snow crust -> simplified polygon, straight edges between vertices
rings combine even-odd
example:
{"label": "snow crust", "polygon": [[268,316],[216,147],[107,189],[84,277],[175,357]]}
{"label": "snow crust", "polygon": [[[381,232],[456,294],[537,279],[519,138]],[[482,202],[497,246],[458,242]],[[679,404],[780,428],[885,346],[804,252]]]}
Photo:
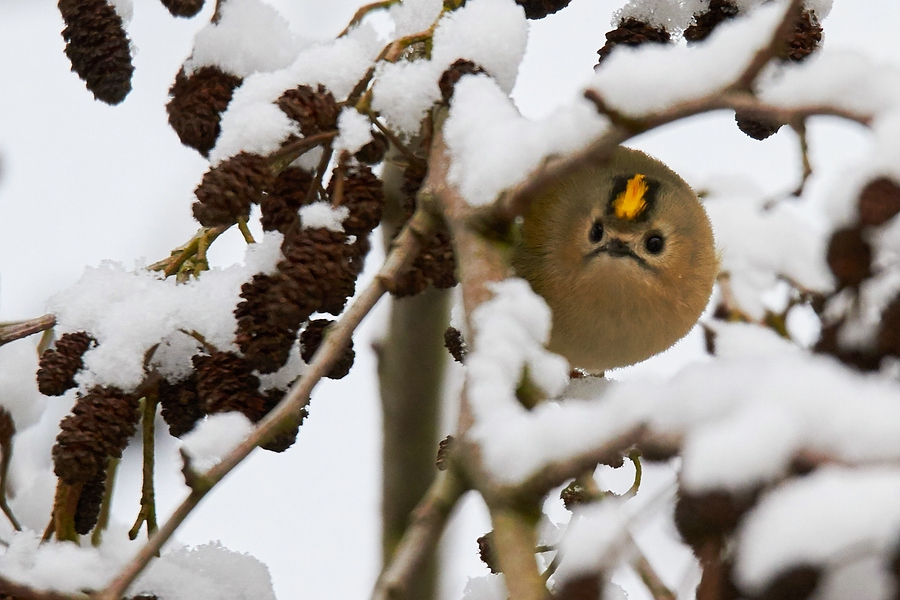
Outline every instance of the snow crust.
{"label": "snow crust", "polygon": [[532,121],[521,116],[506,93],[492,79],[482,76],[465,76],[456,86],[449,116],[445,123],[444,134],[452,159],[449,177],[470,204],[478,206],[492,203],[500,192],[523,180],[547,159],[555,155],[569,153],[582,148],[602,134],[608,126],[608,121],[599,115],[592,104],[580,98],[561,108],[544,120]]}
{"label": "snow crust", "polygon": [[345,206],[333,207],[330,203],[322,201],[303,206],[299,210],[300,217],[304,228],[323,228],[337,232],[343,232],[343,221],[349,216],[349,209]]}
{"label": "snow crust", "polygon": [[409,136],[416,135],[426,112],[441,96],[438,84],[441,74],[457,59],[464,58],[472,61],[486,70],[498,83],[505,94],[509,95],[515,82],[519,63],[524,55],[527,38],[527,24],[523,9],[512,0],[471,0],[462,8],[447,14],[439,21],[434,33],[431,59],[380,64],[377,69],[372,106],[388,124]]}
{"label": "snow crust", "polygon": [[261,0],[230,0],[222,5],[219,21],[209,23],[198,32],[195,38],[192,56],[185,63],[184,68],[187,75],[204,66],[216,66],[226,72],[245,78],[253,73],[272,71],[286,67],[292,62],[300,48],[301,43],[290,31],[288,24],[276,9]]}
{"label": "snow crust", "polygon": [[280,257],[281,234],[267,233],[259,243],[248,246],[244,264],[204,272],[200,278],[179,285],[173,278],[165,279],[158,273],[142,269],[128,271],[120,264],[105,262],[98,267],[87,268],[79,281],[71,288],[52,297],[49,302],[49,309],[57,315],[57,332],[88,331],[99,343],[84,354],[85,368],[76,379],[83,389],[96,385],[116,386],[126,391],[132,391],[145,377],[144,362],[147,353],[155,344],[162,343],[159,355],[154,354],[153,363],[163,375],[172,379],[182,378],[190,367],[190,357],[197,352],[198,344],[188,333],[195,331],[220,350],[236,350],[233,340],[236,323],[233,311],[239,299],[241,285],[258,272],[273,272]]}

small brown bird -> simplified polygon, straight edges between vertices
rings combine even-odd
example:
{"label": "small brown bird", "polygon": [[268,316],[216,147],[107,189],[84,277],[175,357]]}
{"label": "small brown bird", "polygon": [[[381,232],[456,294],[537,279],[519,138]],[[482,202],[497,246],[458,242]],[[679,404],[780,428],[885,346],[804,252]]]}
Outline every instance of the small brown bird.
{"label": "small brown bird", "polygon": [[514,251],[513,266],[548,303],[554,315],[549,349],[569,359],[570,365],[593,373],[637,363],[670,347],[693,327],[709,300],[718,269],[712,230],[707,216],[695,193],[678,175],[662,163],[638,150],[618,148],[607,162],[585,168],[556,183],[533,202],[522,224],[522,244]]}

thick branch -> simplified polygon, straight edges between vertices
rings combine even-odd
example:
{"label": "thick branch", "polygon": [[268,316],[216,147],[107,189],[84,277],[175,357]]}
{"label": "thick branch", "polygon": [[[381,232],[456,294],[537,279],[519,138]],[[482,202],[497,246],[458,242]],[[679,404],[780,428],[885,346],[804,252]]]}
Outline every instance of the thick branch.
{"label": "thick branch", "polygon": [[436,478],[426,494],[411,514],[410,523],[403,535],[390,562],[386,565],[379,578],[372,596],[372,600],[386,600],[406,597],[406,589],[414,573],[419,569],[430,552],[437,544],[452,510],[463,493],[466,489],[453,471],[445,471]]}
{"label": "thick branch", "polygon": [[308,404],[311,391],[318,381],[328,373],[347,345],[355,329],[387,290],[387,284],[407,269],[419,250],[421,237],[431,231],[435,225],[434,217],[423,211],[417,211],[395,241],[395,245],[379,273],[331,329],[313,358],[302,378],[292,387],[281,402],[260,422],[251,435],[206,473],[197,477],[190,494],[133,559],[106,588],[97,595],[97,600],[119,600],[134,580],[206,494],[211,489],[248,456],[252,450],[272,437],[287,425],[298,422],[304,409]]}

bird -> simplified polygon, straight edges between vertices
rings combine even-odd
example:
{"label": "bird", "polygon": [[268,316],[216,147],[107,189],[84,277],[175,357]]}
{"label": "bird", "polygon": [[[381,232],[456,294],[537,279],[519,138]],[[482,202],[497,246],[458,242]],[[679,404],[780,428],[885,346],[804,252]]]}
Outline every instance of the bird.
{"label": "bird", "polygon": [[638,363],[667,349],[689,332],[708,304],[719,268],[712,227],[698,196],[682,178],[662,162],[638,150],[618,146],[606,160],[595,161],[554,182],[531,203],[521,223],[521,238],[512,253],[512,267],[548,303],[553,315],[548,349],[567,358],[571,367],[593,374]]}

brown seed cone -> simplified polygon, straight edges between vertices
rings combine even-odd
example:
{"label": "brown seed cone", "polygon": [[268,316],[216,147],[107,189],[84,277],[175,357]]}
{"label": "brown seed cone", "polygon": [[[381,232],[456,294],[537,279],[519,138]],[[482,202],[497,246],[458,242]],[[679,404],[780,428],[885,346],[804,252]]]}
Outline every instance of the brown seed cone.
{"label": "brown seed cone", "polygon": [[275,102],[286,115],[297,122],[304,136],[309,136],[319,133],[336,129],[339,112],[333,95],[323,85],[319,84],[316,90],[306,85],[301,85],[296,88],[285,91]]}
{"label": "brown seed cone", "polygon": [[796,565],[782,572],[769,584],[761,595],[755,597],[755,600],[804,600],[812,596],[821,578],[823,568],[819,566],[805,565]]}
{"label": "brown seed cone", "polygon": [[243,284],[241,294],[242,301],[236,306],[235,313],[238,322],[236,342],[252,366],[264,374],[277,371],[287,360],[301,323],[311,314],[312,309],[298,305],[284,293],[290,285],[280,274],[272,275],[256,274],[251,281]]}
{"label": "brown seed cone", "polygon": [[59,0],[58,7],[66,25],[61,34],[67,43],[65,50],[74,70],[98,100],[114,105],[123,101],[131,89],[131,79],[134,68],[131,62],[130,44],[121,18],[106,0]]}
{"label": "brown seed cone", "polygon": [[492,536],[492,532],[489,532],[478,538],[477,537],[477,542],[479,550],[479,556],[482,561],[488,568],[494,574],[502,572],[498,563],[496,555],[493,549]]}
{"label": "brown seed cone", "polygon": [[255,154],[243,152],[224,161],[206,172],[200,184],[194,192],[198,200],[193,206],[193,213],[198,222],[207,227],[232,225],[240,218],[246,219],[249,215],[251,204],[259,203],[272,185],[274,177],[265,157]]}
{"label": "brown seed cone", "polygon": [[582,574],[567,579],[562,582],[559,589],[553,597],[557,600],[595,600],[603,597],[603,578],[602,574],[592,573]]}
{"label": "brown seed cone", "polygon": [[259,391],[259,379],[251,372],[252,368],[248,361],[232,352],[214,351],[209,354],[195,355],[192,360],[195,368],[198,398],[204,411],[209,414],[237,411],[242,413],[253,422],[257,422],[266,414],[268,405],[265,398]]}
{"label": "brown seed cone", "polygon": [[457,282],[455,275],[456,262],[449,233],[444,230],[439,230],[425,244],[409,270],[397,277],[391,292],[395,297],[404,297],[417,294],[424,290],[430,283],[439,289],[445,289],[455,286]]}
{"label": "brown seed cone", "polygon": [[900,357],[900,294],[894,298],[882,312],[881,317],[881,324],[877,340],[877,348],[880,355],[891,355],[896,357]]}
{"label": "brown seed cone", "polygon": [[186,379],[173,384],[163,379],[158,386],[158,399],[161,406],[161,415],[168,425],[170,434],[175,437],[180,437],[192,430],[198,421],[203,418],[205,414],[200,404],[197,389],[196,378],[193,374]]}
{"label": "brown seed cone", "polygon": [[96,344],[95,340],[85,332],[65,333],[56,341],[55,348],[46,350],[41,356],[37,373],[38,388],[41,393],[48,396],[62,396],[67,390],[76,386],[74,379],[75,375],[83,368],[83,355],[90,348],[92,344]]}
{"label": "brown seed cone", "polygon": [[671,41],[671,36],[665,29],[653,27],[632,17],[621,20],[617,28],[606,34],[606,43],[598,52],[598,66],[606,59],[616,46],[622,44],[630,46],[635,46],[647,43],[665,44]]}
{"label": "brown seed cone", "polygon": [[104,387],[96,386],[83,396],[78,398],[71,414],[63,419],[60,425],[61,430],[52,451],[55,474],[69,485],[91,481],[105,467],[108,458],[120,458],[130,438],[134,435],[139,418],[138,399],[114,387]]}
{"label": "brown seed cone", "polygon": [[839,289],[850,287],[858,287],[862,282],[873,274],[871,267],[872,253],[868,243],[864,240],[862,228],[858,226],[835,231],[831,238],[827,253],[827,262],[838,283]]}
{"label": "brown seed cone", "polygon": [[719,539],[733,532],[746,512],[754,505],[758,492],[737,495],[722,491],[713,491],[708,493],[694,494],[680,493],[676,502],[674,517],[676,527],[685,542],[697,552],[709,539]]}
{"label": "brown seed cone", "polygon": [[424,162],[412,162],[404,169],[403,176],[403,182],[401,186],[401,191],[407,201],[404,206],[408,218],[412,216],[415,208],[415,201],[416,195],[424,180],[427,173],[427,164]]}
{"label": "brown seed cone", "polygon": [[869,182],[861,192],[858,201],[861,226],[880,226],[900,213],[900,185],[890,179],[883,177]]}
{"label": "brown seed cone", "polygon": [[571,0],[516,0],[516,3],[524,8],[527,19],[535,20],[543,18],[564,8],[569,4]]}
{"label": "brown seed cone", "polygon": [[[293,445],[299,432],[300,427],[308,415],[307,409],[305,407],[301,409],[301,416],[299,422],[291,427],[287,428],[280,432],[274,437],[265,443],[260,445],[261,448],[269,451],[278,453],[283,452]],[[287,391],[274,389],[268,391],[265,395],[267,403],[267,413],[274,409],[284,396]]]}
{"label": "brown seed cone", "polygon": [[77,533],[83,535],[89,533],[97,523],[105,491],[107,473],[105,464],[97,475],[83,485],[79,496],[74,515],[74,526]]}
{"label": "brown seed cone", "polygon": [[161,0],[163,5],[167,8],[172,15],[176,17],[194,17],[202,8],[205,0]]}
{"label": "brown seed cone", "polygon": [[388,138],[382,133],[378,131],[373,131],[372,134],[373,139],[354,154],[354,157],[361,163],[369,165],[376,165],[382,161],[389,146]]}
{"label": "brown seed cone", "polygon": [[775,134],[782,126],[780,123],[769,121],[765,119],[739,111],[735,111],[735,120],[739,129],[751,138],[761,141]]}
{"label": "brown seed cone", "polygon": [[786,46],[779,57],[783,60],[788,60],[796,62],[802,61],[818,48],[823,36],[823,30],[813,10],[804,10],[795,22],[794,28],[788,37]]}
{"label": "brown seed cone", "polygon": [[576,481],[573,481],[564,488],[560,493],[560,498],[563,502],[565,508],[570,511],[574,510],[575,506],[590,502],[597,499],[592,497],[584,487]]}
{"label": "brown seed cone", "polygon": [[265,195],[260,202],[261,216],[261,225],[265,231],[279,231],[285,234],[300,225],[298,210],[301,206],[307,203],[308,191],[313,182],[313,175],[308,171],[300,167],[289,167],[278,174],[275,179],[270,193]]}
{"label": "brown seed cone", "polygon": [[721,23],[734,18],[739,14],[739,8],[730,0],[710,0],[707,10],[694,15],[694,21],[684,32],[684,38],[689,42],[698,42],[707,38],[714,30]]}
{"label": "brown seed cone", "polygon": [[[300,337],[301,356],[305,362],[309,363],[320,346],[326,330],[333,322],[325,319],[318,319],[309,322]],[[346,376],[352,367],[355,357],[352,339],[349,345],[344,350],[329,372],[326,377],[332,379],[340,379]]]}
{"label": "brown seed cone", "polygon": [[843,322],[837,322],[823,327],[818,341],[812,350],[816,353],[827,354],[835,357],[843,363],[854,367],[862,371],[876,371],[880,369],[880,364],[883,356],[875,352],[855,349],[843,349],[838,342],[838,335]]}
{"label": "brown seed cone", "polygon": [[[339,205],[347,207],[349,214],[343,223],[344,231],[349,235],[366,235],[378,226],[382,217],[385,201],[385,197],[381,180],[373,174],[371,168],[365,165],[351,165],[345,170],[343,178],[342,195]],[[327,190],[329,197],[333,199],[337,186],[333,176]]]}
{"label": "brown seed cone", "polygon": [[225,111],[233,96],[234,90],[242,84],[243,78],[225,72],[214,66],[203,66],[187,76],[182,67],[169,90],[170,99],[166,106],[169,122],[183,144],[198,150],[205,158],[214,146],[220,133],[221,114]]}
{"label": "brown seed cone", "polygon": [[282,249],[285,259],[278,264],[278,269],[290,282],[287,294],[296,298],[297,304],[310,309],[303,320],[315,311],[341,314],[347,299],[354,294],[358,263],[353,258],[359,250],[348,244],[346,234],[342,232],[335,232],[322,228],[305,228],[286,238]]}
{"label": "brown seed cone", "polygon": [[458,59],[446,70],[442,74],[439,80],[439,88],[441,92],[444,104],[449,104],[451,98],[454,92],[455,86],[464,75],[473,74],[480,74],[487,73],[486,70],[472,61],[465,59]]}
{"label": "brown seed cone", "polygon": [[446,329],[444,336],[444,345],[456,362],[464,363],[468,351],[467,346],[459,330],[451,326]]}

